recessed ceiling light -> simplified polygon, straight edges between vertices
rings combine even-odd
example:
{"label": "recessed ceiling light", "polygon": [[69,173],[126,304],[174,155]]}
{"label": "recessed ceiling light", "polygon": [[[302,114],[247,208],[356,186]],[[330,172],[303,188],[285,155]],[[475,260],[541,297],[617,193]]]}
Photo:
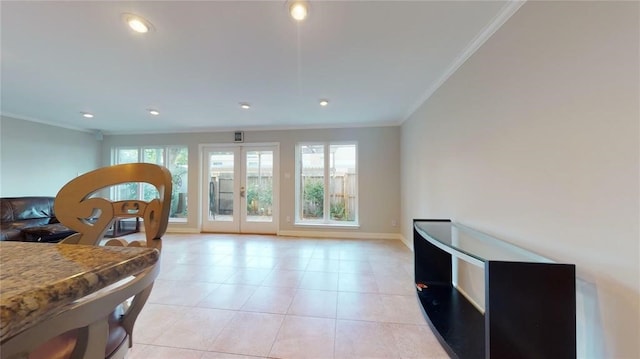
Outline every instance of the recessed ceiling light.
{"label": "recessed ceiling light", "polygon": [[93,114],[86,112],[81,112],[82,116],[86,118],[93,118],[94,116]]}
{"label": "recessed ceiling light", "polygon": [[153,29],[153,25],[147,20],[137,15],[133,14],[127,14],[129,13],[123,15],[124,20],[131,29],[139,33],[146,33]]}
{"label": "recessed ceiling light", "polygon": [[328,105],[329,103],[329,101],[325,99],[322,100],[321,99],[319,103],[321,107],[322,105],[323,107]]}
{"label": "recessed ceiling light", "polygon": [[291,1],[289,4],[289,11],[292,18],[298,21],[302,21],[303,20],[307,17],[308,13],[308,3],[305,1],[297,0],[299,1]]}
{"label": "recessed ceiling light", "polygon": [[251,105],[250,107],[250,104],[246,103],[240,103],[240,107],[243,109],[250,109]]}
{"label": "recessed ceiling light", "polygon": [[148,110],[149,114],[150,114],[154,116],[157,116],[161,113],[157,110],[153,109],[150,109]]}

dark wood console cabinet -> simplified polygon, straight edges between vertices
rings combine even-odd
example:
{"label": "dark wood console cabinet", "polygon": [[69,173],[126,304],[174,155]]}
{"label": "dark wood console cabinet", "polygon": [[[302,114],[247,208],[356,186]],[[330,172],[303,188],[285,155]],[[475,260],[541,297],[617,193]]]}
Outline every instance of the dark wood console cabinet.
{"label": "dark wood console cabinet", "polygon": [[[555,358],[576,358],[576,298],[575,265],[555,263],[548,259],[449,220],[414,220],[414,235],[415,277],[417,292],[425,317],[443,346],[452,357],[464,359],[489,358]],[[485,304],[484,313],[476,308],[452,283],[452,263],[456,258],[484,269],[485,287]]]}

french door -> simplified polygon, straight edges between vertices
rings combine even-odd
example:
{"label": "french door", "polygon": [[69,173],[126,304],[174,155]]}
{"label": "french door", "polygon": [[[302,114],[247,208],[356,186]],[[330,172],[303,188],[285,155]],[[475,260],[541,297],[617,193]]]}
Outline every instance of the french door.
{"label": "french door", "polygon": [[278,185],[278,145],[243,145],[233,146],[229,145],[221,146],[210,145],[203,147],[203,215],[202,228],[203,232],[252,233],[275,234],[277,230],[278,197],[277,193]]}

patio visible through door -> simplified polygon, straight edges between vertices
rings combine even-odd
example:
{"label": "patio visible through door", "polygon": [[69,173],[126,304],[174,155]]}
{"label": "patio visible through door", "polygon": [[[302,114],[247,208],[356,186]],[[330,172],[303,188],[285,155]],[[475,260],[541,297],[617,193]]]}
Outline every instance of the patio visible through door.
{"label": "patio visible through door", "polygon": [[213,146],[203,146],[203,217],[202,230],[206,232],[249,233],[275,234],[277,230],[277,177],[278,145],[270,145]]}

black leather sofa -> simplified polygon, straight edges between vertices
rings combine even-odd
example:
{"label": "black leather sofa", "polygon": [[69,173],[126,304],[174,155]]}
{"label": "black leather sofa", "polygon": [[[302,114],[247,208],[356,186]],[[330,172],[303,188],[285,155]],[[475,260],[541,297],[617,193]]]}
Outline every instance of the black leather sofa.
{"label": "black leather sofa", "polygon": [[55,197],[35,196],[33,197],[6,197],[0,198],[0,240],[17,241],[44,242],[57,242],[76,232],[62,225],[56,218],[53,206]]}

